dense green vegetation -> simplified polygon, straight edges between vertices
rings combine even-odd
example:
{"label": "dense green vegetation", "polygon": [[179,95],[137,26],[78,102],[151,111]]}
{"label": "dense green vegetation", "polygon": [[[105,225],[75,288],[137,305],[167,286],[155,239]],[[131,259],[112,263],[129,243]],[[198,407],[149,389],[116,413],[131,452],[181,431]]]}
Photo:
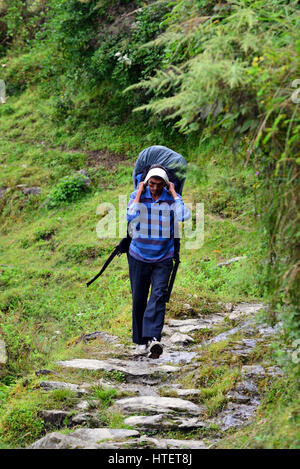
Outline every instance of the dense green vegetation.
{"label": "dense green vegetation", "polygon": [[[186,301],[203,312],[217,311],[219,302],[260,299],[271,305],[265,315],[270,322],[283,321],[284,334],[272,346],[273,358],[288,370],[288,381],[282,380],[265,401],[260,426],[241,431],[237,441],[228,441],[229,447],[293,447],[294,421],[298,366],[290,358],[300,330],[299,289],[299,99],[297,95],[300,45],[299,38],[299,9],[297,2],[240,0],[216,3],[209,0],[140,1],[112,0],[0,0],[0,79],[5,80],[7,99],[0,107],[0,189],[7,189],[0,199],[0,331],[9,351],[9,364],[1,370],[0,402],[7,402],[19,393],[20,380],[40,367],[44,367],[66,350],[66,344],[84,332],[103,329],[119,335],[125,343],[130,343],[130,290],[125,255],[110,265],[105,275],[88,290],[85,284],[98,270],[118,240],[97,238],[96,227],[99,217],[96,211],[99,202],[114,202],[119,215],[118,196],[132,192],[132,169],[138,153],[148,145],[163,144],[186,156],[189,168],[183,196],[187,202],[205,202],[205,237],[203,246],[197,252],[182,247],[182,261],[168,313],[178,318]],[[4,405],[1,434],[12,434],[5,444],[23,446],[15,436],[22,427],[33,437],[40,433],[40,422],[37,418],[35,401],[26,404],[21,400],[9,411]],[[225,269],[216,268],[216,264],[236,256],[248,256]],[[21,184],[41,187],[41,194],[24,195]],[[78,173],[80,169],[87,169],[91,183],[88,188]],[[277,399],[288,383],[292,391],[284,398]],[[220,389],[232,376],[225,373],[225,380],[215,386]],[[282,424],[287,432],[273,437]],[[219,405],[214,392],[210,408]],[[69,397],[55,395],[55,403]]]}

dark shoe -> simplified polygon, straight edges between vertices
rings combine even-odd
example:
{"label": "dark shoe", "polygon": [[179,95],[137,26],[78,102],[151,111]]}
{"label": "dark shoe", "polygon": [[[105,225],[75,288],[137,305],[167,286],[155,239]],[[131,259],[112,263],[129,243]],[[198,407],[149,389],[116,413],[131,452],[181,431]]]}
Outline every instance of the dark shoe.
{"label": "dark shoe", "polygon": [[159,357],[163,352],[163,347],[159,341],[155,338],[152,338],[152,339],[149,345],[149,353],[148,358],[156,359],[160,358]]}

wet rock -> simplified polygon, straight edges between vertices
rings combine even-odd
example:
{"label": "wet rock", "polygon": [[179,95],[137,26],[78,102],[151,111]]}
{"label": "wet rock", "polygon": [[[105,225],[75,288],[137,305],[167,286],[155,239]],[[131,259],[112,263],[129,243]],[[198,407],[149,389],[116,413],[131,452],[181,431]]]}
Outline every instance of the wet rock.
{"label": "wet rock", "polygon": [[101,370],[111,372],[121,372],[127,381],[141,378],[150,377],[156,372],[165,373],[170,373],[179,371],[179,368],[173,366],[161,365],[151,365],[145,362],[130,361],[114,359],[101,360],[89,359],[72,359],[74,360],[56,362],[63,367],[68,367],[91,370]]}
{"label": "wet rock", "polygon": [[118,408],[125,413],[129,413],[144,412],[145,410],[149,413],[153,414],[157,414],[161,413],[168,414],[176,412],[183,412],[187,415],[198,415],[202,414],[206,409],[202,406],[197,405],[189,401],[178,398],[162,397],[143,396],[139,397],[135,397],[122,399],[115,401],[114,406]]}

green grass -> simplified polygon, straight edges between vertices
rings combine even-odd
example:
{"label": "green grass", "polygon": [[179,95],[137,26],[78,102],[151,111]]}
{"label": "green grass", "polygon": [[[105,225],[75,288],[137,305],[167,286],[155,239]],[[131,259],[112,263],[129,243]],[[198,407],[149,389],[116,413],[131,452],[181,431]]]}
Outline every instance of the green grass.
{"label": "green grass", "polygon": [[[127,345],[131,344],[131,297],[126,256],[115,259],[99,280],[87,288],[86,284],[99,270],[119,239],[119,231],[114,238],[102,239],[98,237],[96,227],[104,213],[96,213],[100,203],[112,203],[116,208],[116,215],[125,220],[126,204],[119,208],[119,195],[129,195],[132,190],[132,169],[138,154],[145,147],[156,144],[166,145],[182,153],[188,161],[188,174],[183,195],[185,202],[204,203],[204,244],[197,250],[188,249],[185,235],[181,242],[181,262],[170,302],[167,306],[167,318],[218,312],[224,303],[260,299],[263,293],[259,265],[264,261],[260,247],[262,234],[257,231],[254,206],[255,194],[253,186],[255,179],[253,168],[242,166],[243,155],[234,156],[217,139],[201,146],[194,139],[170,134],[159,126],[148,126],[135,116],[118,125],[110,125],[104,122],[94,125],[87,119],[78,121],[74,129],[68,121],[53,119],[53,98],[43,95],[40,89],[31,88],[18,96],[12,96],[7,104],[0,107],[0,187],[7,187],[7,192],[0,202],[0,301],[1,333],[9,351],[10,359],[5,371],[1,370],[2,381],[8,380],[0,395],[3,405],[0,414],[0,447],[21,447],[43,434],[43,423],[36,417],[39,408],[68,405],[56,395],[45,397],[32,388],[27,398],[22,390],[16,395],[23,378],[32,375],[33,371],[44,367],[58,371],[54,361],[82,356],[96,357],[106,344],[75,344],[81,334],[101,330],[120,336],[120,341]],[[226,404],[225,394],[233,387],[238,375],[238,363],[214,367],[213,363],[222,355],[230,360],[229,341],[203,348],[203,354],[195,365],[202,367],[199,376],[192,374],[180,377],[184,387],[198,387],[201,391],[199,402],[206,405],[208,415],[214,415]],[[96,388],[101,422],[112,427],[125,427],[121,414],[107,410],[115,397],[115,390]],[[112,379],[116,387],[125,377],[121,374],[67,369],[62,379],[75,383],[88,382],[93,385],[100,377]],[[89,191],[80,193],[78,198],[69,197],[65,182],[75,177],[79,169],[87,169],[91,180]],[[19,184],[41,187],[41,194],[25,196]],[[217,264],[236,256],[248,256],[243,260],[221,268]],[[209,338],[210,331],[199,331],[198,339]],[[189,303],[193,310],[187,314],[184,303]],[[77,96],[79,107],[87,96]],[[54,202],[52,208],[44,203],[50,198]]]}

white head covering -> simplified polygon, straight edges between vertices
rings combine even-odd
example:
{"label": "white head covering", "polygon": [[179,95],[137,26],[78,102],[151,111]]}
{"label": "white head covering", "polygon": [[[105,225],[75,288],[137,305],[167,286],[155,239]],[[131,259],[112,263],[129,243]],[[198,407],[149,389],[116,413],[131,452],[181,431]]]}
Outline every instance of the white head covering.
{"label": "white head covering", "polygon": [[166,183],[168,187],[170,182],[167,173],[161,168],[153,168],[149,170],[145,179],[144,182],[145,183],[152,177],[159,177],[163,179]]}

